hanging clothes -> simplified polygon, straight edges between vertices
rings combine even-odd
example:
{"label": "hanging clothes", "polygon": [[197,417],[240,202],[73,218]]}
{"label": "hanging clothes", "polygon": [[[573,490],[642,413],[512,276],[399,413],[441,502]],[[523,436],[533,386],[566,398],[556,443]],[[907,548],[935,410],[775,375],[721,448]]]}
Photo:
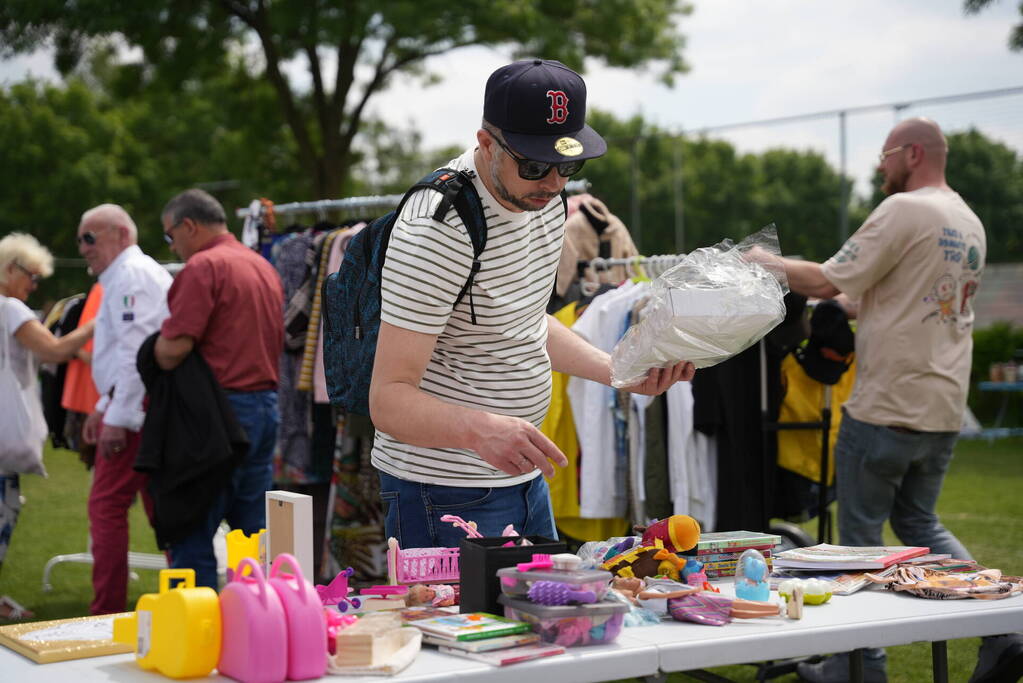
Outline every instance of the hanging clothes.
{"label": "hanging clothes", "polygon": [[[559,531],[572,538],[581,541],[594,541],[622,535],[628,532],[628,522],[623,518],[584,518],[580,516],[579,495],[579,458],[580,452],[575,423],[568,397],[568,375],[553,371],[551,403],[546,418],[539,428],[566,456],[568,463],[564,468],[556,469],[555,475],[548,480],[554,515]],[[575,323],[577,304],[573,302],[555,313],[554,317],[569,328]]]}
{"label": "hanging clothes", "polygon": [[[618,457],[615,421],[616,391],[604,385],[573,376],[568,382],[568,392],[579,437],[582,455],[580,494],[580,516],[591,518],[622,517],[627,515],[628,461]],[[624,325],[626,314],[638,299],[646,295],[648,286],[626,281],[623,285],[594,299],[571,328],[596,347],[609,352],[625,332]]]}

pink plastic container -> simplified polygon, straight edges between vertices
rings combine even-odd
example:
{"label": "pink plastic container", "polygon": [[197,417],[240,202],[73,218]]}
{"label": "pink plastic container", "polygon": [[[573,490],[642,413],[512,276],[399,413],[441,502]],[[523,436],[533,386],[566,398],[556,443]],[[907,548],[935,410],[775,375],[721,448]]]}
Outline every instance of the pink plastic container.
{"label": "pink plastic container", "polygon": [[288,638],[285,612],[279,597],[266,581],[258,563],[248,556],[240,561],[232,578],[220,593],[222,634],[220,655],[217,668],[220,673],[244,683],[277,683],[286,679],[288,663]]}
{"label": "pink plastic container", "polygon": [[[326,620],[321,602],[314,588],[304,577],[297,560],[291,554],[283,553],[274,558],[268,582],[279,598],[284,610],[287,627],[287,678],[291,680],[302,680],[319,678],[325,674],[327,662]],[[281,566],[287,562],[294,574],[282,572]]]}

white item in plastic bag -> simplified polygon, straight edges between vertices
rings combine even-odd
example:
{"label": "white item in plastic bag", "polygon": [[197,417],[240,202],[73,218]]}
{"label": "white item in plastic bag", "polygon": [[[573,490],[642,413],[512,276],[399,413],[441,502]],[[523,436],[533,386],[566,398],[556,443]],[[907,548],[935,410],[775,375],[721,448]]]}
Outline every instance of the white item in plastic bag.
{"label": "white item in plastic bag", "polygon": [[783,298],[788,290],[775,230],[773,224],[746,238],[737,246],[728,239],[714,246],[695,250],[653,282],[650,300],[643,312],[642,320],[630,328],[612,351],[611,384],[617,388],[627,387],[642,381],[650,368],[666,367],[681,361],[690,361],[698,368],[709,367],[736,355],[758,341],[785,318],[785,307]]}

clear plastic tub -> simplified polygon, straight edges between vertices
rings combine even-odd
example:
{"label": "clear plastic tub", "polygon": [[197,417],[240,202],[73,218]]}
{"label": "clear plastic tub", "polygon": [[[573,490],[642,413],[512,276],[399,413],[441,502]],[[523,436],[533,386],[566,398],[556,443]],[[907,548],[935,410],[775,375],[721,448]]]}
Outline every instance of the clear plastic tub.
{"label": "clear plastic tub", "polygon": [[505,617],[530,623],[543,641],[569,647],[574,646],[609,643],[614,641],[621,631],[625,616],[629,609],[627,604],[612,600],[581,605],[547,606],[513,598],[503,594],[498,597],[498,601],[505,606]]}
{"label": "clear plastic tub", "polygon": [[596,569],[584,569],[566,570],[550,569],[546,570],[538,569],[521,572],[514,566],[501,568],[497,572],[502,592],[509,597],[526,600],[529,588],[535,581],[551,581],[567,584],[575,591],[590,591],[594,593],[597,601],[601,600],[608,589],[612,576],[610,572]]}

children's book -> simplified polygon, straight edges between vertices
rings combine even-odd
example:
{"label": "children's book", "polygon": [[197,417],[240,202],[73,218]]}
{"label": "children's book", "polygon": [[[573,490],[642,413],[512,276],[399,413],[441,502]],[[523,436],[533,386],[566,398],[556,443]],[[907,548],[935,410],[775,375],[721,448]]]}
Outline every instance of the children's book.
{"label": "children's book", "polygon": [[400,617],[405,624],[409,624],[413,622],[434,617],[449,616],[453,614],[457,614],[457,608],[450,607],[446,608],[438,608],[427,606],[415,606],[403,609],[399,612]]}
{"label": "children's book", "polygon": [[541,636],[537,633],[526,633],[504,636],[493,637],[480,640],[463,641],[446,639],[423,633],[423,643],[448,647],[473,652],[484,652],[493,650],[504,649],[533,644],[539,642]]}
{"label": "children's book", "polygon": [[475,652],[447,646],[440,646],[439,651],[445,653],[468,658],[485,662],[494,666],[502,666],[524,661],[565,653],[565,648],[559,645],[544,643],[540,643],[490,651]]}
{"label": "children's book", "polygon": [[724,532],[715,532],[701,533],[700,538],[695,548],[696,554],[726,552],[740,548],[745,549],[749,548],[764,549],[771,548],[781,542],[781,537],[771,533],[744,531],[728,531]]}
{"label": "children's book", "polygon": [[825,569],[836,570],[859,569],[879,569],[929,553],[929,547],[888,546],[868,547],[840,546],[825,544],[818,545],[784,551],[773,555],[774,566],[779,569]]}
{"label": "children's book", "polygon": [[449,614],[411,621],[410,624],[422,630],[424,634],[429,634],[436,637],[449,640],[469,641],[516,634],[531,631],[531,624],[481,612],[475,612],[464,614]]}

